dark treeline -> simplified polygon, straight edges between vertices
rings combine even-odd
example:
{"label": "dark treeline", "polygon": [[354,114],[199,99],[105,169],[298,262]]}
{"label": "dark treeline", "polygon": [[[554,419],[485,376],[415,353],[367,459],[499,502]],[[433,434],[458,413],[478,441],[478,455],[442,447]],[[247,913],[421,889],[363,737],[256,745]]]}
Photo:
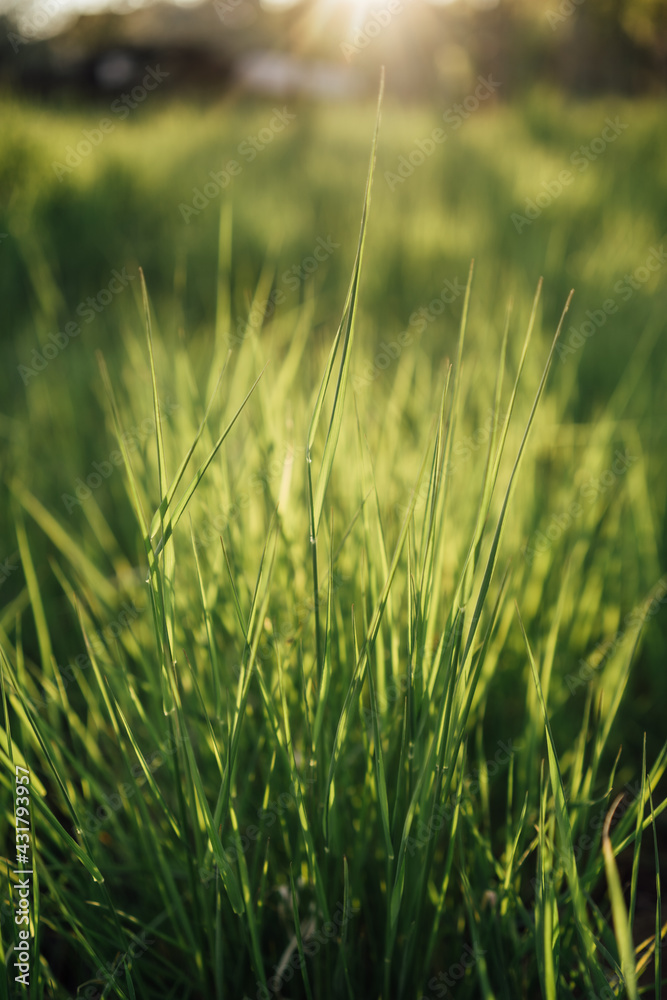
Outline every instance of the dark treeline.
{"label": "dark treeline", "polygon": [[[218,0],[188,9],[159,3],[125,15],[106,13],[65,20],[62,0],[38,0],[30,5],[20,3],[0,23],[0,84],[50,95],[68,88],[78,94],[106,93],[129,84],[150,60],[160,60],[170,68],[170,88],[218,92],[244,80],[242,68],[259,55],[271,59],[268,71],[248,75],[255,89],[276,89],[349,94],[374,90],[380,65],[389,67],[388,86],[405,99],[465,94],[478,75],[492,74],[503,83],[502,98],[512,97],[542,83],[583,97],[612,91],[634,96],[664,92],[667,81],[667,3],[663,0],[465,0],[439,7],[421,0],[377,0],[356,28],[350,27],[350,5],[327,6],[327,19],[323,26],[320,0],[305,0],[281,12],[264,10],[257,0]],[[329,66],[331,76],[312,79],[303,66]]]}

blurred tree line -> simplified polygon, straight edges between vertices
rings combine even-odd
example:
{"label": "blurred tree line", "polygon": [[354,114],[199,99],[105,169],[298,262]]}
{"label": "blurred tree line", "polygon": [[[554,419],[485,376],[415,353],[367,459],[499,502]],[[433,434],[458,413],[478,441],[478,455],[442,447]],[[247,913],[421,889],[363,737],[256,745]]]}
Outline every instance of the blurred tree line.
{"label": "blurred tree line", "polygon": [[525,50],[539,60],[545,60],[542,71],[566,89],[578,92],[613,90],[631,93],[664,90],[667,80],[667,0],[505,0],[496,11],[507,10],[518,28],[531,36],[525,40]]}
{"label": "blurred tree line", "polygon": [[62,23],[63,0],[19,0],[0,21],[0,84],[50,91],[59,85],[81,90],[95,88],[94,61],[110,50],[136,51],[173,62],[172,88],[190,84],[201,90],[223,89],[234,80],[234,64],[253,52],[276,51],[293,60],[326,60],[366,80],[371,91],[375,88],[380,65],[388,65],[390,87],[407,99],[465,94],[480,73],[502,80],[502,98],[513,97],[543,82],[580,96],[612,91],[633,95],[664,92],[667,81],[667,0],[462,0],[441,6],[422,0],[377,0],[354,29],[350,23],[351,5],[302,0],[286,10],[264,9],[258,0],[213,0],[185,9],[158,2],[123,15],[103,12]]}

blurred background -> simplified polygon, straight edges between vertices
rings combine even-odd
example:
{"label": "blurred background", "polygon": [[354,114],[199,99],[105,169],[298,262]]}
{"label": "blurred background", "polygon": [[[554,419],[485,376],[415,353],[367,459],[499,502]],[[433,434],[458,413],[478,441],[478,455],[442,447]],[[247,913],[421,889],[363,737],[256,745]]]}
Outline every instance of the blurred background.
{"label": "blurred background", "polygon": [[100,97],[140,82],[145,60],[157,60],[169,70],[168,91],[216,97],[238,86],[257,93],[299,94],[329,99],[347,99],[376,90],[379,65],[388,65],[388,91],[404,100],[444,99],[467,92],[478,73],[493,73],[502,81],[504,99],[513,98],[540,83],[554,85],[579,98],[610,91],[634,95],[663,93],[667,70],[667,5],[661,0],[392,0],[216,0],[212,3],[106,3],[99,0],[38,0],[31,2],[4,0],[0,55],[1,78],[4,83],[44,97]]}

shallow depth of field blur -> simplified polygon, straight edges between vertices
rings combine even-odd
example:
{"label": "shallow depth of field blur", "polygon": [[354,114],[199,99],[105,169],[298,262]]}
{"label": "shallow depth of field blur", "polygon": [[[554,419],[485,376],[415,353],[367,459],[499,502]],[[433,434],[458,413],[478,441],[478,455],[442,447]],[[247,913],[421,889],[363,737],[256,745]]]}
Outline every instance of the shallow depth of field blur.
{"label": "shallow depth of field blur", "polygon": [[[591,998],[663,996],[661,873],[666,863],[664,805],[667,620],[667,131],[667,14],[659,0],[354,4],[327,0],[260,7],[250,0],[89,12],[56,1],[6,8],[0,43],[0,432],[3,474],[0,513],[3,853],[1,998],[406,998]],[[20,905],[16,767],[29,769],[30,903]],[[29,928],[27,974],[19,965],[19,928]],[[372,152],[382,65],[385,80],[375,158]]]}

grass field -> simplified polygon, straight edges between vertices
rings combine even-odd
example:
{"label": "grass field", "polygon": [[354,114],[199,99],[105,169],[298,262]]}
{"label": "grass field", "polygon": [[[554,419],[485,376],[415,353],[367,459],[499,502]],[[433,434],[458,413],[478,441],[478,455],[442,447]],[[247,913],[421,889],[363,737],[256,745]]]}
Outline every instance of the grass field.
{"label": "grass field", "polygon": [[[665,863],[664,731],[667,576],[665,455],[667,154],[663,104],[608,101],[577,106],[544,91],[514,107],[483,105],[455,128],[446,109],[383,108],[371,201],[364,197],[376,108],[222,102],[199,107],[151,98],[123,121],[105,106],[46,108],[4,96],[0,215],[3,486],[2,527],[3,803],[9,817],[2,925],[3,997],[249,998],[626,997],[662,996],[660,865]],[[29,988],[16,969],[20,929],[28,929]],[[26,814],[29,807],[29,850],[16,853]],[[14,869],[32,863],[27,896]]]}

